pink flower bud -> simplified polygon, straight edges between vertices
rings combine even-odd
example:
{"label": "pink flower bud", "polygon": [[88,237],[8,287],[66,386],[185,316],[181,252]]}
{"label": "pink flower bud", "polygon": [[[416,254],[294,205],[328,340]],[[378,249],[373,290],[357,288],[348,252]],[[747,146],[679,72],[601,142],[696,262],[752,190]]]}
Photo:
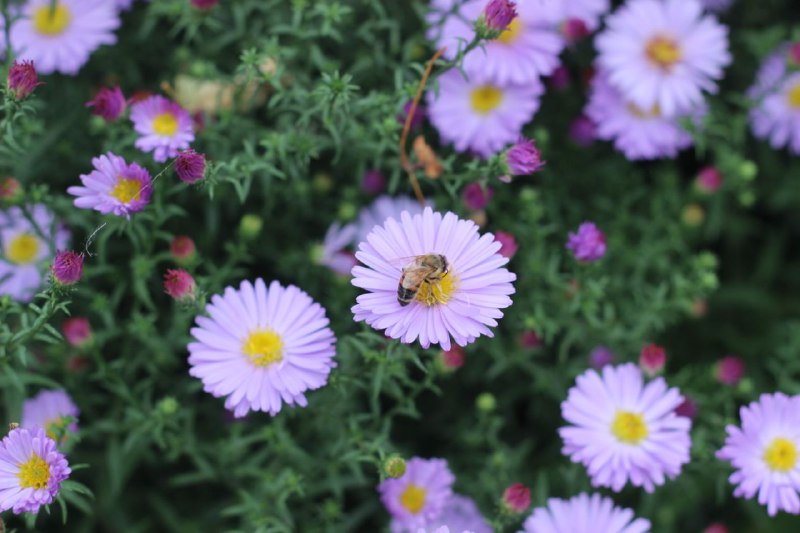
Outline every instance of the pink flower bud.
{"label": "pink flower bud", "polygon": [[486,188],[482,187],[480,183],[474,182],[467,185],[462,192],[462,200],[467,208],[473,210],[479,210],[485,208],[489,201],[493,195],[493,189],[487,186]]}
{"label": "pink flower bud", "polygon": [[512,21],[517,15],[515,7],[515,3],[508,0],[490,0],[484,9],[484,14],[486,26],[492,30],[501,31],[505,30]]}
{"label": "pink flower bud", "polygon": [[181,181],[188,183],[194,183],[204,178],[206,166],[205,156],[197,152],[190,148],[179,153],[175,162],[175,169]]}
{"label": "pink flower bud", "polygon": [[584,222],[579,227],[576,233],[569,232],[568,239],[567,248],[573,251],[575,257],[578,261],[585,262],[594,262],[604,257],[607,248],[605,234],[597,228],[593,222]]}
{"label": "pink flower bud", "polygon": [[536,331],[532,330],[526,330],[520,334],[519,341],[519,345],[523,348],[531,349],[536,348],[542,346],[542,342],[541,338]]}
{"label": "pink flower bud", "polygon": [[209,10],[216,6],[219,0],[191,0],[191,5],[195,8],[199,10]]}
{"label": "pink flower bud", "polygon": [[164,277],[164,287],[167,294],[177,301],[184,303],[195,300],[195,291],[196,287],[194,279],[186,270],[180,269],[168,269]]}
{"label": "pink flower bud", "polygon": [[582,19],[576,18],[569,18],[560,25],[560,32],[568,42],[573,43],[589,35],[590,32],[586,24]]}
{"label": "pink flower bud", "polygon": [[587,147],[591,145],[596,138],[596,132],[597,128],[594,122],[588,117],[584,115],[581,115],[573,120],[569,128],[569,136],[578,146]]}
{"label": "pink flower bud", "polygon": [[170,252],[174,261],[181,265],[189,263],[195,259],[196,255],[196,249],[194,241],[189,236],[175,236],[170,243]]}
{"label": "pink flower bud", "polygon": [[795,42],[790,45],[788,53],[788,58],[791,64],[792,64],[796,67],[800,66],[800,42]]}
{"label": "pink flower bud", "polygon": [[559,65],[552,73],[548,79],[549,84],[554,90],[562,91],[569,87],[571,78],[568,69],[562,65]]}
{"label": "pink flower bud", "polygon": [[[425,107],[422,103],[418,103],[410,123],[410,129],[413,130],[421,127],[426,117],[427,112]],[[402,114],[398,115],[397,119],[400,124],[404,125],[413,104],[413,100],[408,100],[404,105]]]}
{"label": "pink flower bud", "polygon": [[514,256],[518,249],[518,245],[514,236],[510,233],[500,230],[494,232],[495,240],[501,243],[501,247],[498,252],[500,254],[509,259],[510,259]]}
{"label": "pink flower bud", "polygon": [[503,497],[503,506],[509,511],[513,513],[522,513],[526,511],[530,505],[531,499],[530,489],[520,483],[515,483],[504,490]]}
{"label": "pink flower bud", "polygon": [[723,177],[719,170],[712,166],[707,166],[701,169],[696,178],[696,186],[702,191],[708,193],[712,193],[719,189],[723,182]]}
{"label": "pink flower bud", "polygon": [[57,251],[55,258],[51,266],[51,271],[54,281],[60,285],[67,286],[77,283],[81,278],[83,274],[83,263],[84,259],[82,254],[78,254],[72,251]]}
{"label": "pink flower bud", "polygon": [[729,533],[729,529],[723,524],[718,522],[710,525],[702,532],[704,533]]}
{"label": "pink flower bud", "polygon": [[79,348],[83,347],[91,343],[92,339],[92,333],[89,321],[86,317],[73,317],[64,321],[61,327],[62,333],[67,341],[70,345]]}
{"label": "pink flower bud", "polygon": [[362,190],[368,194],[377,195],[385,191],[386,185],[385,177],[381,171],[374,169],[370,169],[365,172],[362,178],[361,186]]}
{"label": "pink flower bud", "polygon": [[737,385],[744,376],[746,369],[745,364],[742,358],[732,355],[724,356],[717,364],[716,369],[716,378],[722,385],[733,386]]}
{"label": "pink flower bud", "polygon": [[698,411],[698,407],[695,401],[691,398],[685,395],[682,403],[676,407],[674,411],[676,415],[691,419],[694,419]]}
{"label": "pink flower bud", "polygon": [[17,101],[24,99],[32,93],[38,85],[41,85],[32,61],[25,61],[19,62],[15,61],[9,71],[7,78],[7,85],[9,90]]}
{"label": "pink flower bud", "polygon": [[120,117],[124,112],[127,106],[125,98],[119,86],[111,88],[103,87],[98,92],[92,100],[86,103],[86,107],[91,107],[93,114],[101,117],[108,121],[113,121]]}
{"label": "pink flower bud", "polygon": [[607,365],[612,364],[615,360],[615,356],[611,349],[605,346],[597,346],[589,353],[589,365],[595,369],[600,369]]}
{"label": "pink flower bud", "polygon": [[639,366],[647,376],[652,377],[662,372],[666,363],[666,353],[663,347],[660,346],[653,343],[645,344],[640,353]]}
{"label": "pink flower bud", "polygon": [[0,180],[0,200],[10,203],[20,200],[22,195],[22,187],[19,181],[12,177],[7,177]]}
{"label": "pink flower bud", "polygon": [[455,344],[453,344],[450,350],[442,350],[440,353],[440,361],[445,368],[451,370],[455,370],[463,366],[465,359],[465,353],[462,347]]}
{"label": "pink flower bud", "polygon": [[505,154],[505,161],[510,174],[516,176],[529,175],[540,170],[545,165],[541,158],[541,154],[533,139],[520,138]]}

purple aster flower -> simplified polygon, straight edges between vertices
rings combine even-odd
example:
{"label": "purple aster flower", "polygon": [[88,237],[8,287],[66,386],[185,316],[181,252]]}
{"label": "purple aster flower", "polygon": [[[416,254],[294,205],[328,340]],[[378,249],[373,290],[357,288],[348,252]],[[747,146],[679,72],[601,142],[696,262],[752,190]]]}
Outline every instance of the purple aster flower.
{"label": "purple aster flower", "polygon": [[732,60],[728,50],[727,28],[717,22],[713,16],[703,14],[701,3],[696,0],[629,0],[606,20],[606,29],[596,39],[599,65],[607,71],[609,82],[623,94],[626,100],[633,102],[642,110],[652,110],[656,105],[665,116],[671,117],[678,113],[690,112],[703,102],[703,91],[717,92],[716,81],[722,77],[724,67]]}
{"label": "purple aster flower", "polygon": [[392,197],[383,195],[377,198],[367,207],[363,208],[360,212],[357,221],[357,231],[352,243],[355,245],[366,240],[367,236],[372,232],[375,227],[383,225],[388,218],[392,218],[399,219],[402,212],[407,211],[409,214],[414,215],[423,212],[423,208],[417,200],[407,196]]}
{"label": "purple aster flower", "polygon": [[119,86],[116,86],[112,88],[104,87],[100,89],[93,99],[84,105],[92,108],[92,113],[103,118],[107,121],[112,121],[117,119],[124,113],[127,106],[126,100]]}
{"label": "purple aster flower", "polygon": [[[625,99],[620,92],[611,85],[604,73],[598,73],[593,82],[590,97],[585,112],[596,126],[596,137],[605,140],[613,141],[615,148],[623,153],[629,160],[650,159],[665,157],[675,158],[679,151],[692,145],[693,141],[691,135],[682,127],[680,120],[688,115],[665,116],[658,105],[645,109],[641,108],[631,101]],[[691,114],[691,118],[698,124],[706,112],[706,105],[702,102]]]}
{"label": "purple aster flower", "polygon": [[205,155],[197,152],[190,148],[179,153],[175,161],[175,169],[180,180],[186,183],[195,183],[201,180],[205,177],[206,165]]}
{"label": "purple aster flower", "polygon": [[756,104],[750,113],[750,122],[754,135],[758,138],[767,140],[774,149],[788,148],[794,154],[800,154],[800,72],[788,70],[788,63],[791,59],[788,53],[790,49],[788,44],[784,44],[766,59],[759,70],[755,84],[748,91],[748,97]]}
{"label": "purple aster flower", "polygon": [[10,431],[0,444],[0,511],[12,510],[16,515],[24,512],[37,513],[42,505],[47,505],[53,502],[60,489],[61,482],[67,479],[71,471],[64,455],[57,450],[56,442],[47,436],[43,428],[30,429],[18,428]]}
{"label": "purple aster flower", "polygon": [[0,295],[6,294],[18,301],[25,302],[30,301],[41,285],[44,277],[43,271],[52,258],[51,249],[66,248],[70,233],[59,225],[55,225],[53,215],[44,205],[36,204],[28,209],[32,219],[28,219],[20,207],[12,207],[5,211],[0,211],[0,245],[2,249],[0,256]]}
{"label": "purple aster flower", "polygon": [[440,515],[427,529],[433,531],[437,528],[447,527],[449,531],[460,533],[466,531],[473,533],[493,533],[491,528],[472,499],[458,494],[453,494],[447,501]]}
{"label": "purple aster flower", "polygon": [[67,436],[64,432],[74,433],[78,431],[77,419],[79,415],[79,410],[68,394],[62,390],[42,390],[39,394],[23,402],[20,426],[29,429],[44,428],[48,437],[55,440],[62,434],[61,445],[67,440]]}
{"label": "purple aster flower", "polygon": [[417,528],[426,527],[433,524],[440,516],[452,495],[452,486],[455,480],[444,459],[426,459],[415,457],[408,461],[404,475],[396,479],[387,479],[378,486],[382,502],[392,517],[391,529],[393,533],[415,532]]}
{"label": "purple aster flower", "polygon": [[636,518],[632,510],[617,507],[611,499],[597,494],[590,495],[583,493],[568,500],[549,498],[547,507],[537,507],[523,525],[523,533],[646,533],[650,531],[651,524],[648,520],[641,518]]}
{"label": "purple aster flower", "polygon": [[[463,66],[470,77],[480,74],[485,80],[504,86],[512,83],[518,85],[537,83],[540,76],[550,74],[559,64],[559,55],[565,44],[556,27],[556,19],[561,10],[556,2],[538,2],[526,1],[517,3],[517,15],[498,38],[484,43],[482,47],[474,49],[464,57]],[[432,3],[432,9],[427,18],[429,25],[428,38],[436,43],[437,47],[447,47],[444,56],[448,59],[455,58],[459,50],[475,38],[475,25],[487,4],[486,0],[437,0]]]}
{"label": "purple aster flower", "polygon": [[593,222],[584,222],[579,227],[577,233],[569,232],[569,239],[566,248],[572,250],[577,260],[587,262],[592,262],[600,259],[606,254],[606,240],[605,236],[597,227]]}
{"label": "purple aster flower", "polygon": [[193,123],[190,114],[176,103],[160,95],[156,95],[137,102],[132,105],[130,118],[134,124],[134,129],[141,136],[135,141],[135,146],[143,152],[152,152],[155,162],[163,162],[178,155],[178,151],[186,149],[194,139]]}
{"label": "purple aster flower", "polygon": [[139,212],[149,203],[152,191],[151,177],[147,170],[135,163],[127,164],[123,158],[109,152],[91,160],[95,169],[89,174],[82,174],[80,178],[83,186],[72,186],[67,189],[68,193],[77,197],[73,202],[76,207],[93,209],[104,214],[113,214],[117,216],[124,216],[129,219],[131,213]]}
{"label": "purple aster flower", "polygon": [[505,161],[510,173],[515,176],[529,175],[539,170],[544,166],[545,162],[541,160],[541,154],[533,139],[528,139],[521,137],[513,146],[506,151],[505,156]]}
{"label": "purple aster flower", "polygon": [[715,454],[720,459],[729,461],[735,470],[728,480],[736,486],[733,496],[751,499],[756,496],[759,504],[766,505],[768,514],[773,517],[779,511],[800,514],[800,417],[800,396],[789,397],[781,393],[762,394],[758,400],[740,408],[741,428],[731,425],[726,427],[727,435],[725,446]]}
{"label": "purple aster flower", "polygon": [[324,386],[335,363],[335,338],[323,307],[313,301],[307,293],[292,285],[284,287],[274,280],[268,288],[260,277],[256,282],[242,281],[238,290],[228,286],[222,295],[214,295],[206,309],[210,317],[198,316],[191,332],[196,341],[189,344],[190,375],[202,379],[204,390],[216,397],[226,397],[225,406],[237,418],[245,416],[250,410],[268,412],[274,416],[282,409],[283,404],[306,406],[307,400],[304,392]]}
{"label": "purple aster flower", "polygon": [[120,22],[116,6],[108,0],[58,0],[55,4],[55,9],[51,9],[51,0],[27,0],[22,9],[23,17],[15,23],[11,29],[11,44],[19,57],[34,61],[39,72],[46,75],[55,72],[71,75],[76,75],[80,69],[88,60],[92,52],[102,45],[116,43],[116,37],[113,32],[119,27]]}
{"label": "purple aster flower", "polygon": [[558,429],[564,443],[563,453],[570,456],[572,461],[585,466],[594,486],[609,487],[618,493],[628,482],[649,492],[665,482],[665,477],[674,478],[680,473],[683,465],[689,462],[691,442],[689,434],[691,423],[689,419],[677,416],[673,410],[684,401],[677,388],[668,388],[663,378],[656,378],[645,385],[642,371],[632,363],[615,366],[605,366],[600,373],[591,369],[578,376],[574,387],[570,389],[567,400],[561,404],[562,414],[571,425]]}
{"label": "purple aster flower", "polygon": [[452,69],[439,76],[439,92],[428,91],[430,121],[436,128],[443,141],[454,144],[456,151],[472,151],[485,158],[498,152],[518,139],[523,126],[532,119],[539,107],[543,86],[537,78],[523,84],[508,83],[501,86],[473,74],[468,80],[458,70]]}
{"label": "purple aster flower", "polygon": [[[436,213],[428,206],[423,213],[412,216],[407,212],[401,213],[399,221],[391,217],[381,226],[376,227],[359,246],[356,258],[366,266],[354,266],[352,284],[369,291],[357,297],[357,304],[352,309],[356,321],[364,321],[392,338],[411,343],[418,339],[423,348],[438,343],[445,351],[451,348],[451,336],[459,346],[465,346],[481,335],[493,336],[491,329],[503,315],[502,309],[511,305],[510,295],[514,293],[513,282],[517,277],[502,266],[509,260],[498,253],[502,245],[491,234],[479,235],[475,222],[460,219],[453,213]],[[412,302],[402,306],[398,299],[398,283],[422,255],[444,256],[447,270],[438,281],[421,282]]]}
{"label": "purple aster flower", "polygon": [[339,222],[335,222],[330,226],[325,235],[320,256],[316,262],[329,268],[337,274],[344,276],[350,276],[352,269],[357,263],[354,254],[346,249],[349,245],[353,244],[357,231],[357,226],[354,224],[349,224],[342,226]]}
{"label": "purple aster flower", "polygon": [[78,254],[73,251],[57,251],[56,255],[51,266],[51,272],[53,280],[58,284],[64,286],[72,285],[78,282],[81,278],[83,274],[83,266],[84,258],[82,254]]}
{"label": "purple aster flower", "polygon": [[728,10],[732,5],[734,0],[700,0],[704,8],[708,11],[716,13],[721,13]]}
{"label": "purple aster flower", "polygon": [[15,61],[8,72],[7,81],[7,87],[16,100],[22,100],[28,97],[35,89],[39,85],[41,85],[32,61],[25,61],[19,62]]}

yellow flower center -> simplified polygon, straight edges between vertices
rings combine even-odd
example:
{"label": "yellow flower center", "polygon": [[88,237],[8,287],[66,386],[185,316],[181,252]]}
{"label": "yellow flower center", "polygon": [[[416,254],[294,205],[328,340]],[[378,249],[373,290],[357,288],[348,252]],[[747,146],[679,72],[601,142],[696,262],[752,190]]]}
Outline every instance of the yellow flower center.
{"label": "yellow flower center", "polygon": [[257,366],[267,367],[274,363],[282,361],[283,355],[283,341],[279,334],[270,329],[261,329],[251,332],[245,340],[242,346],[242,351],[250,358],[252,363]]}
{"label": "yellow flower center", "polygon": [[471,95],[471,101],[472,109],[477,113],[485,115],[492,111],[499,106],[503,98],[503,94],[502,90],[491,85],[485,85],[472,90]]}
{"label": "yellow flower center", "polygon": [[26,462],[18,465],[20,469],[18,476],[20,480],[20,488],[26,488],[43,489],[47,487],[50,476],[50,469],[48,464],[42,458],[35,454]]}
{"label": "yellow flower center", "polygon": [[426,495],[426,490],[423,488],[410,483],[400,496],[400,502],[402,506],[412,514],[416,514],[420,512],[424,506]]}
{"label": "yellow flower center", "polygon": [[639,443],[648,436],[648,429],[642,414],[625,411],[619,411],[616,415],[612,423],[611,428],[612,433],[620,442],[635,445]]}
{"label": "yellow flower center", "polygon": [[509,24],[506,28],[495,40],[507,45],[512,43],[516,41],[519,37],[522,32],[523,27],[520,21],[519,17],[515,17]]}
{"label": "yellow flower center", "polygon": [[134,200],[139,200],[142,187],[142,185],[139,181],[131,179],[118,178],[118,182],[111,191],[110,195],[122,203],[127,204]]}
{"label": "yellow flower center", "polygon": [[18,264],[29,264],[35,261],[39,252],[40,242],[35,235],[28,233],[21,233],[11,239],[5,250],[6,258],[13,263]]}
{"label": "yellow flower center", "polygon": [[648,111],[644,110],[635,104],[630,102],[627,105],[628,111],[637,118],[644,120],[655,118],[661,117],[660,107],[656,104]]}
{"label": "yellow flower center", "polygon": [[645,51],[647,58],[655,65],[665,70],[669,69],[671,66],[682,59],[682,52],[675,40],[668,37],[660,36],[656,36],[647,43]]}
{"label": "yellow flower center", "polygon": [[152,127],[155,133],[162,136],[172,137],[178,129],[178,122],[176,117],[171,113],[167,112],[157,115],[153,121]]}
{"label": "yellow flower center", "polygon": [[778,437],[773,440],[764,452],[763,458],[768,467],[773,471],[780,472],[787,472],[793,469],[796,465],[798,457],[798,450],[794,442],[786,438]]}
{"label": "yellow flower center", "polygon": [[53,10],[49,5],[37,8],[33,14],[33,26],[38,33],[47,36],[54,36],[62,34],[67,28],[72,18],[72,14],[66,6],[58,2]]}
{"label": "yellow flower center", "polygon": [[420,286],[415,298],[416,300],[429,306],[437,304],[446,304],[452,296],[453,292],[457,289],[458,279],[453,274],[448,272],[442,276],[438,282],[423,282]]}
{"label": "yellow flower center", "polygon": [[788,92],[787,95],[787,99],[789,106],[795,109],[800,109],[800,83],[796,83]]}

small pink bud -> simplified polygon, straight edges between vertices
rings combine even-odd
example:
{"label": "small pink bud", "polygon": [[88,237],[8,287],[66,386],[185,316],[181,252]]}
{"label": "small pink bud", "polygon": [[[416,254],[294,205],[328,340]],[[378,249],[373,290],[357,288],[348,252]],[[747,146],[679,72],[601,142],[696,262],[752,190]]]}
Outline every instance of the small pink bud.
{"label": "small pink bud", "polygon": [[[418,103],[410,123],[410,129],[413,130],[420,128],[425,120],[427,112],[425,107],[422,103]],[[404,105],[402,114],[398,115],[397,119],[400,124],[404,125],[413,104],[413,100],[408,100]]]}
{"label": "small pink bud", "polygon": [[640,353],[639,366],[647,376],[652,377],[662,372],[666,363],[666,353],[663,347],[660,346],[653,343],[645,344]]}
{"label": "small pink bud", "polygon": [[600,369],[607,365],[612,364],[615,360],[615,356],[611,349],[605,346],[597,346],[589,353],[589,365],[595,369]]}
{"label": "small pink bud", "polygon": [[86,346],[92,342],[92,333],[89,321],[86,317],[73,317],[64,321],[61,327],[62,333],[67,341],[70,345],[79,348]]}
{"label": "small pink bud", "polygon": [[199,10],[209,10],[216,6],[219,0],[190,0],[193,7]]}
{"label": "small pink bud", "polygon": [[446,369],[455,370],[463,366],[465,359],[465,353],[462,347],[454,344],[452,345],[450,350],[442,350],[440,353],[440,359],[442,364]]}
{"label": "small pink bud", "polygon": [[19,62],[15,61],[9,71],[7,78],[7,85],[9,90],[17,101],[22,100],[29,96],[41,82],[39,82],[38,76],[32,61],[25,61]]}
{"label": "small pink bud", "polygon": [[718,190],[721,186],[723,182],[723,177],[719,170],[712,166],[707,166],[701,169],[696,178],[696,186],[702,191],[708,193],[712,193]]}
{"label": "small pink bud", "polygon": [[491,29],[497,31],[504,31],[517,15],[515,7],[515,3],[508,0],[490,0],[484,9],[484,14],[486,26]]}
{"label": "small pink bud", "polygon": [[584,147],[588,147],[595,141],[597,133],[597,128],[595,123],[588,117],[584,115],[581,115],[573,120],[569,128],[569,135],[573,142],[579,146]]}
{"label": "small pink bud", "polygon": [[695,401],[691,398],[685,395],[682,403],[676,407],[674,411],[676,415],[691,419],[694,419],[698,411],[698,407]]}
{"label": "small pink bud", "polygon": [[485,189],[479,182],[474,182],[467,185],[462,192],[462,200],[467,208],[473,210],[480,210],[484,208],[488,205],[489,201],[493,195],[493,189],[488,186]]}
{"label": "small pink bud", "polygon": [[7,177],[0,180],[0,200],[10,203],[20,200],[22,195],[22,187],[19,181],[12,177]]}
{"label": "small pink bud", "polygon": [[560,25],[560,32],[568,42],[573,43],[588,36],[590,32],[586,24],[582,19],[576,18],[569,18]]}
{"label": "small pink bud", "polygon": [[506,258],[510,259],[514,256],[518,249],[518,245],[514,236],[510,233],[500,230],[494,232],[495,240],[501,243],[501,247],[497,252]]}
{"label": "small pink bud", "polygon": [[92,113],[103,118],[107,121],[113,121],[120,117],[124,112],[127,106],[125,98],[119,86],[116,86],[112,88],[104,87],[100,89],[93,99],[84,105],[92,108]]}
{"label": "small pink bud", "polygon": [[514,145],[505,152],[505,161],[509,173],[514,176],[518,176],[529,175],[542,169],[545,163],[541,158],[540,150],[537,148],[533,139],[527,139],[523,137],[518,140]]}
{"label": "small pink bud", "polygon": [[796,42],[791,44],[789,48],[788,54],[788,58],[790,62],[796,67],[800,67],[800,42]]}
{"label": "small pink bud", "polygon": [[74,373],[79,373],[86,369],[89,363],[89,359],[83,356],[79,355],[73,355],[67,359],[66,368],[69,372]]}
{"label": "small pink bud", "polygon": [[196,287],[194,279],[186,270],[180,269],[168,269],[164,277],[164,284],[165,292],[174,299],[179,302],[186,303],[194,300]]}
{"label": "small pink bud", "polygon": [[716,378],[722,385],[733,386],[737,385],[744,376],[746,369],[745,364],[742,358],[732,355],[724,356],[717,364],[716,369]]}
{"label": "small pink bud", "polygon": [[365,193],[372,195],[376,195],[384,192],[386,185],[385,177],[381,171],[374,169],[370,169],[365,172],[362,178],[361,188]]}
{"label": "small pink bud", "polygon": [[189,236],[175,236],[170,243],[170,252],[174,261],[181,265],[190,263],[196,258],[196,249],[194,241]]}
{"label": "small pink bud", "polygon": [[519,345],[523,348],[531,349],[536,348],[542,346],[542,340],[535,330],[526,330],[520,334],[519,341]]}
{"label": "small pink bud", "polygon": [[588,221],[581,224],[575,233],[569,232],[566,248],[572,250],[576,259],[582,262],[593,262],[602,259],[606,253],[607,249],[606,236],[593,222]]}
{"label": "small pink bud", "polygon": [[51,266],[51,271],[54,281],[60,285],[67,286],[77,283],[81,278],[83,274],[83,263],[84,259],[82,254],[78,254],[72,251],[57,251],[55,258]]}
{"label": "small pink bud", "polygon": [[564,65],[559,65],[551,74],[548,80],[550,86],[556,90],[562,91],[569,87],[570,83],[570,74],[568,69]]}
{"label": "small pink bud", "polygon": [[531,501],[531,496],[529,488],[520,483],[515,483],[504,490],[503,497],[503,506],[509,511],[513,513],[522,513],[526,511],[530,505]]}
{"label": "small pink bud", "polygon": [[203,179],[205,175],[206,163],[204,154],[200,154],[192,149],[187,149],[179,153],[175,161],[175,169],[181,181],[188,183],[194,183]]}
{"label": "small pink bud", "polygon": [[710,525],[702,532],[704,533],[729,533],[729,529],[723,524],[718,522]]}

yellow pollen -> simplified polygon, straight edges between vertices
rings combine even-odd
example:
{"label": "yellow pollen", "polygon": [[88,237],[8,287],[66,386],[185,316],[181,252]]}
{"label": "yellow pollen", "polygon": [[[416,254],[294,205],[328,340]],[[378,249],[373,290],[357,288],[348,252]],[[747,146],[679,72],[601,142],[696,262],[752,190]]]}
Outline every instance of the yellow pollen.
{"label": "yellow pollen", "polygon": [[50,476],[50,469],[48,464],[42,458],[35,454],[26,462],[18,465],[20,469],[18,476],[20,480],[20,488],[26,488],[43,489],[47,487]]}
{"label": "yellow pollen", "polygon": [[507,45],[512,43],[516,41],[519,37],[522,32],[522,24],[520,21],[519,17],[515,17],[509,24],[506,28],[495,40]]}
{"label": "yellow pollen", "polygon": [[438,282],[423,282],[420,286],[415,298],[416,300],[429,306],[437,304],[445,304],[449,301],[457,287],[458,279],[452,274],[448,272],[442,276]]}
{"label": "yellow pollen", "polygon": [[644,120],[653,118],[657,118],[661,116],[660,108],[657,104],[653,105],[649,111],[644,110],[635,104],[630,102],[627,105],[628,111],[637,118]]}
{"label": "yellow pollen", "polygon": [[269,329],[259,329],[250,333],[242,345],[242,350],[251,360],[254,365],[265,367],[282,360],[283,356],[283,341],[279,334]]}
{"label": "yellow pollen", "polygon": [[426,495],[426,490],[413,484],[409,484],[400,496],[400,502],[402,506],[412,514],[416,514],[420,512],[424,506]]}
{"label": "yellow pollen", "polygon": [[798,450],[794,442],[786,438],[778,437],[771,442],[764,452],[763,458],[768,467],[773,471],[786,473],[796,467],[798,456]]}
{"label": "yellow pollen", "polygon": [[499,106],[503,98],[503,93],[501,89],[490,85],[485,85],[472,90],[471,95],[471,101],[472,109],[476,112],[483,115],[487,114]]}
{"label": "yellow pollen", "polygon": [[142,183],[136,180],[130,179],[118,178],[118,182],[111,191],[110,195],[121,202],[127,204],[134,200],[139,200],[142,187]]}
{"label": "yellow pollen", "polygon": [[639,443],[648,436],[648,429],[642,414],[625,411],[618,411],[611,425],[611,432],[620,442],[635,445]]}
{"label": "yellow pollen", "polygon": [[796,83],[788,92],[787,95],[787,99],[790,107],[796,109],[800,109],[800,83]]}
{"label": "yellow pollen", "polygon": [[171,113],[168,112],[157,115],[153,121],[152,126],[153,129],[156,134],[169,137],[173,136],[176,132],[178,128],[178,123],[176,117]]}
{"label": "yellow pollen", "polygon": [[674,64],[682,59],[682,52],[675,40],[671,38],[662,36],[656,36],[649,41],[646,46],[645,51],[647,58],[655,65],[665,70],[669,69]]}
{"label": "yellow pollen", "polygon": [[38,256],[40,243],[38,239],[33,234],[27,233],[21,233],[11,239],[5,250],[6,258],[11,262],[17,264],[29,264],[34,262]]}
{"label": "yellow pollen", "polygon": [[48,5],[37,8],[33,14],[33,26],[38,33],[47,36],[54,36],[62,34],[68,27],[71,20],[72,16],[68,8],[64,5],[57,2],[54,10]]}

